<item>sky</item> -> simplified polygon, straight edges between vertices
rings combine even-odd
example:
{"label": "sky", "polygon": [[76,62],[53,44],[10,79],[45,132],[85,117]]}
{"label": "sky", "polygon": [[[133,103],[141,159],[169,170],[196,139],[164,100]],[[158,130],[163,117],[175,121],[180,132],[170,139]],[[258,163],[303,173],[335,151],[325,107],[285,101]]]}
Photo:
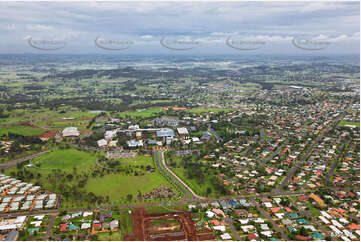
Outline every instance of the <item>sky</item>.
{"label": "sky", "polygon": [[95,53],[126,54],[213,54],[244,54],[327,55],[360,54],[360,2],[354,2],[203,2],[75,2],[11,2],[1,1],[0,6],[0,53],[49,53],[72,54]]}

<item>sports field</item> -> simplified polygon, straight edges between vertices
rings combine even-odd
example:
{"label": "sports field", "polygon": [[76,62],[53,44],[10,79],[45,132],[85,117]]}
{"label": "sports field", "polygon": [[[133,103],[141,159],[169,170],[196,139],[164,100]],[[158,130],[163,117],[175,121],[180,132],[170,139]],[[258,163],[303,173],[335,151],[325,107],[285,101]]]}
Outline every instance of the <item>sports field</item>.
{"label": "sports field", "polygon": [[114,174],[110,174],[103,177],[90,178],[85,188],[88,192],[92,192],[97,195],[108,196],[110,197],[112,201],[125,201],[128,194],[132,194],[133,198],[137,195],[139,190],[142,193],[146,193],[160,186],[170,186],[166,180],[157,172],[153,172],[140,176],[126,175]]}
{"label": "sports field", "polygon": [[80,171],[90,166],[95,164],[96,157],[92,153],[78,150],[74,149],[58,149],[53,151],[52,151],[34,159],[32,163],[42,168],[51,169],[60,169],[66,171],[72,170],[74,166]]}

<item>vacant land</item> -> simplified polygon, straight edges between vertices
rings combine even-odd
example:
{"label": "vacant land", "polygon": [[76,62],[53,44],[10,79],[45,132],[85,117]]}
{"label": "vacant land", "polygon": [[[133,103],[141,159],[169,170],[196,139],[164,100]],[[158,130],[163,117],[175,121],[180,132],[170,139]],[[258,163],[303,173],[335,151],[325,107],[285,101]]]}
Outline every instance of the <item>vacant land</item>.
{"label": "vacant land", "polygon": [[160,186],[169,186],[168,182],[157,172],[150,172],[140,176],[127,175],[115,174],[110,174],[103,177],[98,177],[89,179],[87,184],[85,188],[88,192],[92,192],[97,195],[105,196],[109,196],[112,201],[120,201],[125,202],[128,194],[131,194],[134,198],[138,195],[138,191],[144,194],[151,191],[156,188]]}
{"label": "vacant land", "polygon": [[72,171],[75,166],[80,172],[91,165],[94,165],[96,159],[95,155],[89,152],[81,151],[74,149],[57,149],[41,156],[35,159],[32,163],[42,168],[51,169],[59,169],[63,170]]}
{"label": "vacant land", "polygon": [[162,112],[162,109],[159,107],[152,107],[154,108],[142,109],[134,111],[130,111],[122,112],[118,115],[121,117],[129,116],[132,117],[139,117],[146,118],[150,117],[155,116],[161,112]]}
{"label": "vacant land", "polygon": [[214,108],[202,107],[198,107],[196,108],[195,108],[188,110],[189,112],[197,114],[213,112],[213,113],[226,112],[232,111],[232,109],[222,108]]}
{"label": "vacant land", "polygon": [[338,125],[341,126],[349,125],[353,125],[360,128],[360,122],[356,122],[346,121],[340,121]]}
{"label": "vacant land", "polygon": [[207,196],[212,197],[216,196],[215,191],[216,190],[213,185],[211,181],[212,178],[206,176],[203,183],[199,183],[196,179],[191,179],[187,177],[185,168],[181,165],[181,163],[182,157],[177,157],[173,156],[171,159],[177,164],[176,167],[168,166],[179,178],[183,181],[197,194],[201,196],[206,196],[207,190],[209,188],[211,189],[211,193]]}
{"label": "vacant land", "polygon": [[121,158],[115,159],[121,162],[119,163],[122,165],[130,165],[141,166],[145,166],[149,165],[153,166],[153,158],[151,156],[147,156],[139,155],[137,157],[133,158]]}
{"label": "vacant land", "polygon": [[5,135],[6,135],[9,133],[11,133],[26,136],[36,136],[40,135],[46,131],[46,130],[39,128],[28,126],[20,125],[18,126],[14,126],[3,128],[0,129],[0,136]]}
{"label": "vacant land", "polygon": [[[60,187],[49,181],[48,175],[54,176],[55,169],[59,169],[67,175],[73,175],[73,179],[67,180],[67,184],[71,186],[77,186],[84,176],[88,177],[82,189],[87,194],[91,192],[96,196],[109,197],[109,203],[125,203],[129,202],[128,194],[132,196],[133,201],[139,193],[145,194],[161,186],[165,186],[172,187],[169,183],[157,170],[153,171],[145,171],[145,167],[149,165],[154,167],[153,161],[152,157],[146,156],[139,156],[136,158],[125,158],[120,162],[133,171],[140,169],[135,167],[144,166],[144,172],[136,176],[135,172],[126,173],[122,172],[118,173],[104,171],[96,165],[96,155],[91,152],[81,151],[71,148],[69,149],[58,149],[43,155],[33,160],[33,164],[37,165],[40,169],[33,167],[27,169],[35,174],[41,174],[31,177],[29,182],[40,184],[44,188],[55,192],[59,192]],[[74,204],[72,197],[74,194],[67,200],[62,202],[63,208],[80,207],[86,207],[86,203],[79,204]],[[18,173],[17,167],[13,167],[4,172],[9,175]],[[96,170],[102,173],[95,176],[92,175]]]}

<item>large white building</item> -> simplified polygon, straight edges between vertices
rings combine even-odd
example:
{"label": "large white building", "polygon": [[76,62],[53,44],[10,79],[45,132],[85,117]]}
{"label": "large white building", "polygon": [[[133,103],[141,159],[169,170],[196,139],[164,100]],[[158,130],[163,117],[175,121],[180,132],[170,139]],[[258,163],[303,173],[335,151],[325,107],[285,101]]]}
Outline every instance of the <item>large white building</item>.
{"label": "large white building", "polygon": [[180,136],[181,135],[188,135],[188,131],[187,128],[181,127],[182,128],[177,128],[177,130]]}
{"label": "large white building", "polygon": [[63,137],[77,137],[81,134],[80,133],[77,128],[78,127],[66,127],[62,132]]}

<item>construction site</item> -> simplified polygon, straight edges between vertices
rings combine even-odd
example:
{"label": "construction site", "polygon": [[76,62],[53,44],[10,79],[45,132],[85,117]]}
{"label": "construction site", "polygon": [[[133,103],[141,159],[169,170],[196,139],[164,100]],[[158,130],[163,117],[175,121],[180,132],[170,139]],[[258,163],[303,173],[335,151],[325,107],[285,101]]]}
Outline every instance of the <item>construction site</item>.
{"label": "construction site", "polygon": [[184,211],[178,211],[162,213],[149,213],[143,208],[137,208],[132,212],[133,228],[133,234],[125,236],[124,240],[153,241],[164,241],[187,240],[194,241],[215,240],[215,236],[209,228],[197,228],[190,212]]}

